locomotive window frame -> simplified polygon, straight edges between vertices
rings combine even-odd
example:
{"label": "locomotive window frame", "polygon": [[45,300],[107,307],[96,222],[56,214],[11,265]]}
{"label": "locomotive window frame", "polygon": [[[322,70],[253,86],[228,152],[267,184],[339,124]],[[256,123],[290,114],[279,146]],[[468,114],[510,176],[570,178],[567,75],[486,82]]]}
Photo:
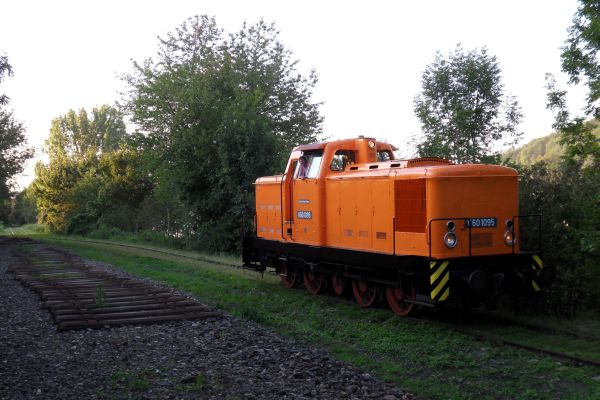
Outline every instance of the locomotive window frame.
{"label": "locomotive window frame", "polygon": [[[312,179],[317,178],[320,168],[322,162],[323,154],[323,150],[318,150],[314,151],[306,151],[301,154],[306,158],[307,162],[307,171],[306,176],[299,179]],[[300,164],[301,163],[297,162],[295,168],[294,179],[298,179]]]}
{"label": "locomotive window frame", "polygon": [[355,152],[352,150],[340,150],[342,149],[336,151],[334,155],[330,164],[330,170],[337,172],[344,171],[347,165],[354,164],[356,159]]}
{"label": "locomotive window frame", "polygon": [[394,160],[394,155],[391,151],[387,150],[379,150],[377,153],[377,162],[382,162]]}

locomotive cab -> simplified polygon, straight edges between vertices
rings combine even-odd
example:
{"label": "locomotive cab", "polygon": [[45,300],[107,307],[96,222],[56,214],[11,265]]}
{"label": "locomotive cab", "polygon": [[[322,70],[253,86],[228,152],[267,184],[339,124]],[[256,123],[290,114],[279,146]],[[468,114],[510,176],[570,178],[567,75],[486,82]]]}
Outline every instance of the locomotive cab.
{"label": "locomotive cab", "polygon": [[393,311],[403,315],[411,311],[414,305],[437,306],[457,300],[486,301],[508,293],[524,294],[539,291],[547,281],[543,263],[537,252],[522,252],[518,232],[523,217],[518,214],[518,175],[514,169],[493,165],[456,165],[439,158],[396,160],[393,146],[370,138],[350,139],[299,146],[292,151],[285,172],[281,175],[259,178],[256,182],[256,236],[244,238],[244,264],[259,270],[274,268],[286,286],[294,286],[302,280],[309,291],[316,293],[328,286],[341,293],[348,284],[360,306],[369,306],[384,292]]}

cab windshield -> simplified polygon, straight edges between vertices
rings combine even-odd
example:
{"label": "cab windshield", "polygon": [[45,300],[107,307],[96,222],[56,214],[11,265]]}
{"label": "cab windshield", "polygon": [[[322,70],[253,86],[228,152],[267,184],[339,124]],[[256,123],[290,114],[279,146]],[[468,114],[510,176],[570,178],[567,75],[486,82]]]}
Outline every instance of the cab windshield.
{"label": "cab windshield", "polygon": [[294,175],[296,179],[316,178],[318,174],[320,168],[323,155],[323,151],[321,150],[315,151],[305,152],[301,155],[306,159],[306,164],[305,168],[302,167],[302,163],[299,161],[296,165],[296,170]]}

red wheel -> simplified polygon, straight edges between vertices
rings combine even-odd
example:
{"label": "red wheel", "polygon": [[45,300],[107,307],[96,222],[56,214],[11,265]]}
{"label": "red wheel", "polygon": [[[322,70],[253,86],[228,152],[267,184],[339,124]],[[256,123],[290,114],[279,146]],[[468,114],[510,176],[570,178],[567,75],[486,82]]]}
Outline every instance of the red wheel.
{"label": "red wheel", "polygon": [[303,275],[304,280],[304,284],[306,288],[309,292],[313,294],[317,294],[321,291],[324,286],[326,277],[322,274],[317,272],[305,271]]}
{"label": "red wheel", "polygon": [[293,267],[284,262],[281,267],[280,272],[281,281],[284,287],[288,288],[288,289],[292,288],[298,284],[299,278],[299,274],[297,270]]}
{"label": "red wheel", "polygon": [[409,280],[403,282],[400,287],[394,287],[388,286],[386,289],[386,295],[388,303],[393,312],[401,316],[405,316],[410,314],[414,307],[414,303],[406,302],[406,300],[414,300],[416,296],[413,283]]}
{"label": "red wheel", "polygon": [[359,306],[365,308],[370,307],[375,304],[379,294],[379,286],[373,283],[364,281],[354,280],[352,282],[352,286],[354,297],[357,302]]}
{"label": "red wheel", "polygon": [[332,276],[332,288],[336,295],[340,296],[343,294],[347,278],[340,276],[333,275],[335,276]]}

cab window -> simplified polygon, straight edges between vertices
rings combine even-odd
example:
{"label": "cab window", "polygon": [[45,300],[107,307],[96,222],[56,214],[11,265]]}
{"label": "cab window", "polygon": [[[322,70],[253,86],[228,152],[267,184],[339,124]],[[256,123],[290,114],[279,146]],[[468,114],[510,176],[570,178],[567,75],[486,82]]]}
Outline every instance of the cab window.
{"label": "cab window", "polygon": [[393,159],[395,159],[394,158],[391,152],[387,150],[377,151],[377,160],[378,162],[389,161]]}
{"label": "cab window", "polygon": [[306,162],[304,169],[300,160],[297,162],[294,177],[297,179],[316,178],[318,174],[322,160],[323,153],[322,149],[318,151],[304,152],[301,158],[305,158]]}
{"label": "cab window", "polygon": [[330,170],[335,171],[344,171],[346,165],[355,163],[355,155],[354,151],[348,150],[337,150],[332,159],[330,166]]}

